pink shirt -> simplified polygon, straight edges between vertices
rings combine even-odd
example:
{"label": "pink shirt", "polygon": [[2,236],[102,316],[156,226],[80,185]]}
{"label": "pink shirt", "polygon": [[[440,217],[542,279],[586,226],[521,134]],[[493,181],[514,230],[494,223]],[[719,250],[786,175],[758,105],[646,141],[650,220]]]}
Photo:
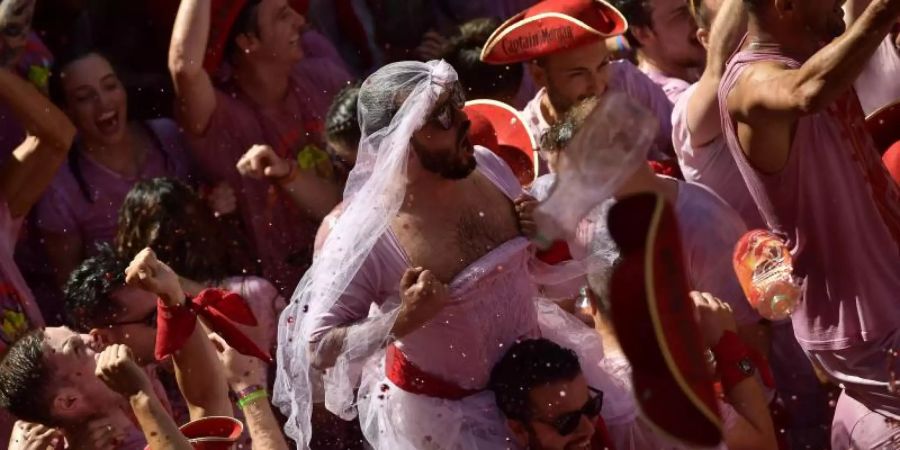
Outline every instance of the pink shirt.
{"label": "pink shirt", "polygon": [[277,336],[277,323],[279,315],[286,305],[285,300],[274,286],[264,279],[252,276],[246,277],[229,277],[222,281],[221,285],[223,289],[236,293],[246,300],[257,321],[257,326],[251,327],[235,324],[249,336],[263,349],[270,351],[274,348]]}
{"label": "pink shirt", "polygon": [[189,138],[190,148],[201,169],[212,182],[227,181],[235,189],[241,216],[263,270],[263,277],[271,282],[282,292],[291,292],[311,261],[313,239],[316,231],[316,222],[302,213],[287,196],[267,181],[241,177],[235,166],[241,156],[255,144],[271,145],[282,157],[294,158],[308,143],[324,149],[322,137],[324,118],[333,96],[348,83],[350,77],[341,65],[328,58],[306,57],[296,67],[291,75],[288,93],[280,107],[261,112],[235,85],[227,84],[216,90],[217,106],[204,136]]}
{"label": "pink shirt", "polygon": [[[657,118],[660,126],[654,146],[651,150],[651,158],[660,159],[666,159],[671,153],[671,121],[672,105],[661,89],[628,60],[616,60],[609,65],[610,77],[609,89],[617,91],[624,91],[632,98],[651,111]],[[544,117],[541,111],[541,102],[546,90],[542,88],[521,112],[525,121],[535,140],[539,146],[542,137],[551,127]]]}
{"label": "pink shirt", "polygon": [[687,105],[696,89],[696,84],[686,90],[675,103],[672,116],[673,133],[672,138],[674,149],[685,180],[706,185],[738,212],[749,229],[767,228],[743,180],[724,139],[721,135],[702,147],[694,148],[691,142],[691,133],[688,125],[687,112]]}
{"label": "pink shirt", "polygon": [[859,100],[866,115],[870,114],[880,107],[897,102],[900,98],[900,52],[894,42],[894,38],[890,33],[881,44],[866,64],[854,84]]}
{"label": "pink shirt", "polygon": [[[736,124],[729,115],[723,114],[723,129],[729,148],[762,215],[774,231],[786,239],[794,257],[795,275],[801,279],[804,297],[792,319],[798,342],[807,350],[839,350],[864,341],[875,340],[900,327],[900,309],[896,305],[900,281],[900,192],[882,164],[871,139],[865,131],[862,110],[854,92],[850,90],[822,111],[798,119],[789,159],[784,168],[776,174],[765,174],[754,169],[745,156],[736,135]],[[771,51],[739,52],[728,64],[719,92],[720,107],[725,111],[725,101],[744,69],[757,61],[772,61],[799,69],[801,63]]]}
{"label": "pink shirt", "polygon": [[674,105],[685,91],[691,86],[691,83],[680,78],[668,76],[657,70],[646,67],[642,67],[641,70],[651,80],[661,88],[671,103]]}
{"label": "pink shirt", "polygon": [[78,155],[77,162],[92,200],[86,198],[76,179],[70,164],[63,165],[37,206],[36,213],[37,226],[42,230],[54,233],[75,234],[81,238],[85,252],[89,255],[93,253],[98,243],[111,241],[116,235],[119,209],[127,194],[137,182],[158,177],[173,177],[185,180],[189,178],[190,166],[189,158],[183,148],[180,132],[174,122],[165,118],[146,122],[157,144],[146,153],[146,158],[137,177],[125,177],[96,162],[83,152]]}

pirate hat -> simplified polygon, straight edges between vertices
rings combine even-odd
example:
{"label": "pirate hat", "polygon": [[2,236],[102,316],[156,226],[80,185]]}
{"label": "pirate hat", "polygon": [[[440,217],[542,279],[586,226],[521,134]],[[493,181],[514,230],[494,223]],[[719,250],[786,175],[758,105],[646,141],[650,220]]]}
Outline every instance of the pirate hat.
{"label": "pirate hat", "polygon": [[535,150],[536,145],[523,120],[518,111],[506,104],[498,101],[486,99],[468,101],[463,109],[472,123],[469,132],[470,140],[475,144],[486,146],[505,161],[523,184],[530,184],[538,174],[539,157]]}
{"label": "pirate hat", "polygon": [[645,417],[664,434],[692,446],[711,447],[720,443],[722,438],[721,425],[713,386],[714,380],[705,360],[701,332],[694,316],[695,309],[684,274],[684,262],[677,224],[671,207],[662,197],[654,194],[641,194],[619,201],[609,212],[607,228],[621,251],[621,261],[614,271],[610,281],[611,318],[622,348],[631,365],[635,396]]}
{"label": "pirate hat", "polygon": [[619,35],[627,30],[627,21],[619,11],[603,0],[546,0],[531,7],[507,20],[489,37],[482,50],[481,61],[492,64],[508,64],[533,60],[554,53],[601,41],[608,37]]}

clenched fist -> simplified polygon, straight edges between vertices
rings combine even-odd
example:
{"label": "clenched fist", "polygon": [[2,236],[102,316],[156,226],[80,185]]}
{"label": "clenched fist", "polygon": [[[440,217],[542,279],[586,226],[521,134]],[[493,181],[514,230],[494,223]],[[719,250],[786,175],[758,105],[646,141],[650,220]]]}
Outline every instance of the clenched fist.
{"label": "clenched fist", "polygon": [[57,448],[57,445],[62,442],[62,435],[58,430],[38,424],[21,421],[16,421],[12,433],[9,443],[8,450],[45,450]]}
{"label": "clenched fist", "polygon": [[282,179],[290,175],[293,165],[291,161],[281,158],[269,145],[254,145],[251,149],[246,152],[240,159],[236,166],[239,173],[244,176],[259,180],[264,179],[268,179],[277,180]]}
{"label": "clenched fist", "polygon": [[99,356],[95,372],[96,376],[101,380],[111,389],[126,397],[130,397],[140,392],[151,392],[150,381],[145,372],[135,362],[130,349],[126,346],[119,344],[114,344],[106,348]]}
{"label": "clenched fist", "polygon": [[515,209],[521,233],[526,237],[530,239],[534,238],[537,233],[537,227],[534,218],[534,212],[539,203],[536,199],[528,195],[520,195],[514,202]]}
{"label": "clenched fist", "polygon": [[417,266],[417,268],[408,269],[401,278],[400,287],[401,306],[397,321],[403,332],[395,332],[396,335],[406,334],[416,328],[420,327],[435,317],[449,302],[449,291],[447,286],[443,283],[430,271]]}
{"label": "clenched fist", "polygon": [[178,306],[184,302],[184,294],[180,285],[178,275],[166,264],[158,260],[152,249],[146,248],[136,255],[126,270],[126,284],[156,294],[169,306]]}

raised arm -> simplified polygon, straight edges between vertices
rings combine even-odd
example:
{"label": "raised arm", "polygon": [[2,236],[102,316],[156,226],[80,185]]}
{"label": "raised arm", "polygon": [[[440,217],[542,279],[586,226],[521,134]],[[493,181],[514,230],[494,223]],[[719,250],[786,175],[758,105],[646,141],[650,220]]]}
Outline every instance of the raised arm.
{"label": "raised arm", "polygon": [[738,45],[745,31],[747,13],[742,0],[725,0],[711,26],[707,56],[707,63],[703,73],[687,105],[687,124],[690,132],[691,146],[696,149],[705,146],[721,134],[721,129],[718,98],[718,88],[728,59]]}
{"label": "raised arm", "polygon": [[96,375],[113,390],[124,396],[129,401],[135,418],[144,434],[150,450],[188,450],[192,448],[188,440],[183,436],[171,417],[162,405],[155,393],[145,373],[134,361],[130,349],[123,345],[115,344],[104,350],[99,356],[97,363]]}
{"label": "raised arm", "polygon": [[202,136],[206,131],[216,107],[215,91],[211,79],[204,69],[203,64],[210,28],[210,0],[182,0],[177,15],[170,44],[168,65],[174,84],[176,96],[175,114],[182,127],[195,136]]}
{"label": "raised arm", "polygon": [[798,69],[791,69],[779,63],[770,62],[753,64],[746,69],[727,98],[728,113],[739,123],[738,133],[744,150],[753,165],[762,172],[775,173],[783,169],[789,155],[794,124],[800,117],[823,110],[851,87],[865,65],[887,34],[900,13],[900,0],[873,0],[863,14],[845,33],[817,52]]}
{"label": "raised arm", "polygon": [[40,197],[55,175],[58,168],[64,161],[77,131],[65,114],[56,107],[31,84],[6,69],[0,68],[0,103],[7,105],[28,133],[28,137],[15,149],[11,158],[0,167],[0,197],[7,202],[12,217],[22,217]]}
{"label": "raised arm", "polygon": [[[182,348],[173,354],[176,377],[180,390],[187,403],[192,420],[209,416],[232,416],[233,412],[228,397],[228,385],[215,348],[207,336],[205,328],[199,322]],[[165,264],[157,260],[155,254],[148,248],[138,253],[126,270],[126,283],[158,295],[164,304],[169,307],[181,307],[185,301],[185,295],[179,283],[178,276]]]}

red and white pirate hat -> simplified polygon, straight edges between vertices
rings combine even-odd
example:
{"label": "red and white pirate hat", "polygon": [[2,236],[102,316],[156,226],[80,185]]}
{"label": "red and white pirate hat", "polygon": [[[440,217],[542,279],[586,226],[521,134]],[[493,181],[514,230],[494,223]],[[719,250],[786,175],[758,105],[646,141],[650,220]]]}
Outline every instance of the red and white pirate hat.
{"label": "red and white pirate hat", "polygon": [[623,34],[627,28],[627,20],[618,10],[603,0],[545,0],[523,11],[504,22],[490,37],[484,45],[481,55],[481,61],[492,64],[508,64],[533,60],[551,54],[598,42],[612,36]]}
{"label": "red and white pirate hat", "polygon": [[469,138],[473,144],[485,146],[504,160],[510,167],[523,185],[529,184],[534,180],[538,173],[539,162],[536,150],[536,143],[526,127],[524,120],[514,108],[502,102],[488,99],[480,99],[467,102],[463,110],[469,118],[472,124],[469,131]]}
{"label": "red and white pirate hat", "polygon": [[677,222],[671,205],[657,194],[639,194],[620,200],[608,213],[608,230],[621,251],[621,259],[610,280],[611,319],[622,349],[631,364],[635,397],[646,419],[665,435],[693,446],[712,447],[722,441],[722,426],[713,385],[713,377],[705,361],[701,331],[695,317],[695,306],[689,295],[690,290],[684,271],[684,261]]}

